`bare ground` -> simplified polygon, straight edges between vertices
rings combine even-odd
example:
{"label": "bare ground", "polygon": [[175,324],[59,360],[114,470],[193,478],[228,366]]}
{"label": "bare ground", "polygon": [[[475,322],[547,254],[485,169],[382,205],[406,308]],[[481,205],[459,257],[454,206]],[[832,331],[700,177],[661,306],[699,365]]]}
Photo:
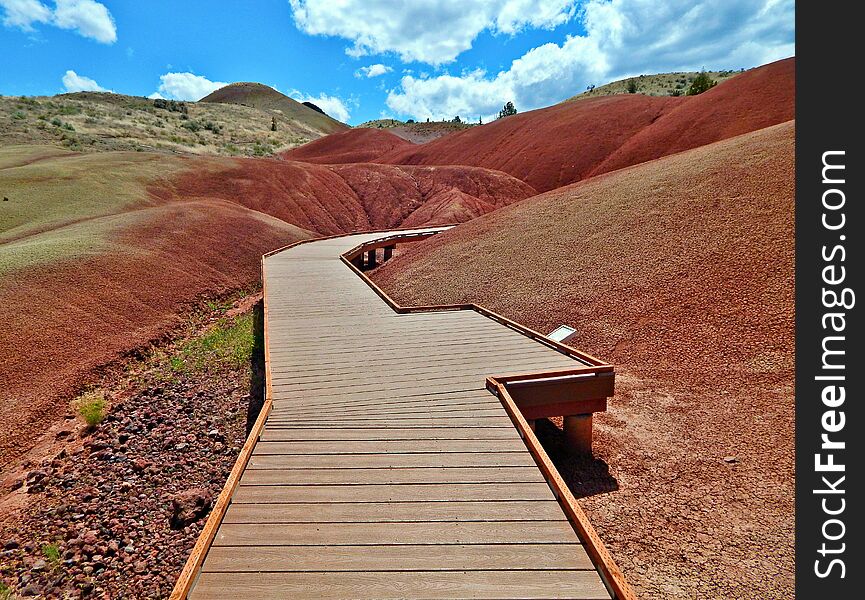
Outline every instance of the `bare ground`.
{"label": "bare ground", "polygon": [[[260,361],[254,351],[252,300],[248,296],[234,304],[216,303],[210,311],[193,316],[171,342],[147,351],[143,358],[115,363],[99,385],[111,401],[110,413],[94,433],[89,434],[71,412],[48,439],[9,472],[0,489],[0,583],[19,595],[52,598],[167,598],[246,437],[249,401],[260,394]],[[205,335],[235,327],[242,337],[240,343],[242,360],[231,354],[200,355],[194,341]]]}

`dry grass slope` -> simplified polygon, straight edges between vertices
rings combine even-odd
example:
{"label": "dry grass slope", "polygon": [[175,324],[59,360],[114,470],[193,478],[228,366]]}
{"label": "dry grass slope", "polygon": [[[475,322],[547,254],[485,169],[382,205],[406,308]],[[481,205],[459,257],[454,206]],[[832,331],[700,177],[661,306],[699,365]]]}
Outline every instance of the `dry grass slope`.
{"label": "dry grass slope", "polygon": [[303,123],[310,127],[327,134],[347,130],[348,126],[325,114],[319,112],[289,97],[266,85],[248,82],[237,82],[221,88],[202,98],[199,102],[206,103],[236,104],[276,113],[281,115],[288,119]]}
{"label": "dry grass slope", "polygon": [[[696,72],[673,72],[669,73],[653,74],[648,75],[644,74],[608,83],[583,92],[566,100],[566,102],[592,97],[623,94],[628,94],[630,82],[634,81],[637,89],[636,93],[653,96],[671,96],[675,94],[685,95],[694,78],[700,73]],[[707,75],[716,83],[720,83],[737,75],[743,71],[725,70],[723,71],[706,71]]]}
{"label": "dry grass slope", "polygon": [[[300,105],[311,115],[291,115],[271,109],[239,105],[197,102],[184,102],[186,113],[156,107],[151,99],[106,93],[82,92],[48,97],[0,97],[0,145],[49,144],[80,152],[92,152],[126,150],[237,156],[266,156],[292,148],[330,133],[333,129],[319,113]],[[272,132],[271,127],[274,117],[277,121],[277,130]]]}

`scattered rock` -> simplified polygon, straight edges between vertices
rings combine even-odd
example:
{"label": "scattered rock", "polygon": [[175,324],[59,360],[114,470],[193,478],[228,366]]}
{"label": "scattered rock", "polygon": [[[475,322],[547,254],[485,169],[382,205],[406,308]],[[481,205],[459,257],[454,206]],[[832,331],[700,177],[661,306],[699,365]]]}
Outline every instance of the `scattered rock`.
{"label": "scattered rock", "polygon": [[177,494],[171,498],[171,510],[170,525],[172,529],[182,529],[194,522],[200,519],[208,513],[212,502],[212,495],[206,490],[202,488],[193,488]]}

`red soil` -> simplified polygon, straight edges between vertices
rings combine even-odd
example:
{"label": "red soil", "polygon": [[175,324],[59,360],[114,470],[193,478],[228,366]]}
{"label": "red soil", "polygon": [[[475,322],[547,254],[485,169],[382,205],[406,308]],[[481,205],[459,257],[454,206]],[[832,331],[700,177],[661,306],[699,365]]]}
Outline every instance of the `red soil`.
{"label": "red soil", "polygon": [[795,58],[788,58],[746,72],[700,95],[691,98],[635,135],[591,173],[599,174],[704,145],[790,120],[795,118]]}
{"label": "red soil", "polygon": [[465,221],[536,194],[530,186],[504,173],[469,167],[425,167],[360,164],[327,166],[278,160],[189,158],[188,168],[178,176],[152,183],[147,204],[158,203],[156,207],[139,209],[68,226],[88,228],[89,235],[107,235],[113,252],[75,261],[66,261],[13,273],[0,280],[0,305],[20,307],[0,329],[0,386],[4,391],[4,418],[0,420],[0,457],[16,457],[33,445],[36,434],[67,411],[65,399],[78,390],[98,366],[167,332],[185,306],[201,295],[214,295],[258,282],[261,253],[314,235],[393,227],[431,225]]}
{"label": "red soil", "polygon": [[537,193],[530,186],[506,174],[485,169],[466,167],[424,167],[365,164],[334,165],[330,166],[287,161],[246,159],[239,159],[214,167],[212,161],[187,172],[170,186],[154,191],[166,198],[218,198],[238,203],[320,234],[332,234],[405,225],[435,225],[468,220],[497,208],[526,198]]}
{"label": "red soil", "polygon": [[528,183],[542,192],[580,180],[636,133],[684,100],[680,98],[663,98],[638,95],[593,98],[523,113],[437,139],[422,145],[398,149],[385,155],[377,161],[393,164],[465,164],[504,171]]}
{"label": "red soil", "polygon": [[370,162],[393,150],[412,147],[414,144],[385,130],[369,128],[359,128],[326,136],[283,153],[282,156],[287,159],[313,163],[328,164]]}
{"label": "red soil", "polygon": [[97,367],[161,335],[177,323],[182,308],[204,294],[213,295],[255,284],[259,277],[261,253],[309,237],[308,233],[278,220],[223,201],[190,201],[140,210],[101,219],[111,233],[114,252],[78,261],[67,261],[11,274],[0,281],[0,305],[17,307],[4,316],[4,325],[0,330],[0,347],[4,348],[0,384],[4,392],[3,417],[0,421],[0,456],[7,458],[25,452],[42,432],[69,409],[61,399],[75,393]]}
{"label": "red soil", "polygon": [[[411,247],[375,272],[374,279],[403,304],[476,302],[545,332],[564,322],[578,329],[570,343],[617,364],[617,391],[608,411],[596,419],[596,456],[607,463],[619,487],[611,493],[581,501],[640,597],[792,598],[793,589],[794,159],[794,125],[790,122],[587,180],[502,209]],[[579,490],[587,474],[566,460],[560,466]]]}
{"label": "red soil", "polygon": [[466,164],[501,170],[527,182],[540,191],[547,191],[602,173],[636,164],[794,119],[794,59],[790,58],[758,68],[737,76],[698,96],[673,98],[626,95],[579,99],[543,109],[523,113],[441,138],[422,145],[395,149],[375,161],[393,164]]}

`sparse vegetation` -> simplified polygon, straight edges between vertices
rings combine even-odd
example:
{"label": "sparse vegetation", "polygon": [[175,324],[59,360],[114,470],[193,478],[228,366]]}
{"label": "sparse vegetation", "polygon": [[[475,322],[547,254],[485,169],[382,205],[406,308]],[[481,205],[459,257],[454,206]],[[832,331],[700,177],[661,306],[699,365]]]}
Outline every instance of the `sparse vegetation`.
{"label": "sparse vegetation", "polygon": [[11,588],[4,582],[0,580],[0,600],[13,600],[14,596]]}
{"label": "sparse vegetation", "polygon": [[[53,144],[78,151],[91,152],[111,150],[153,150],[190,152],[197,154],[248,155],[266,156],[289,149],[317,137],[315,127],[271,110],[239,105],[202,102],[192,103],[100,93],[81,92],[45,98],[0,97],[0,146],[27,144]],[[264,131],[271,136],[269,147],[254,147]],[[230,141],[232,147],[227,149],[220,136]]]}
{"label": "sparse vegetation", "polygon": [[701,71],[693,80],[687,92],[687,95],[698,95],[710,89],[716,85],[716,83],[705,71]]}
{"label": "sparse vegetation", "polygon": [[[644,74],[638,77],[619,80],[602,85],[589,85],[584,92],[569,99],[573,100],[581,98],[631,93],[628,88],[632,78],[637,87],[636,93],[651,96],[673,96],[676,89],[680,90],[680,95],[684,95],[688,87],[699,74],[698,72],[672,72],[674,73]],[[721,71],[706,71],[707,75],[716,82],[720,83],[739,74],[743,70],[723,70]]]}
{"label": "sparse vegetation", "polygon": [[228,318],[220,319],[205,335],[190,340],[182,344],[170,361],[171,370],[177,372],[199,371],[226,367],[239,368],[250,364],[255,341],[253,315],[248,313],[234,319]]}
{"label": "sparse vegetation", "polygon": [[498,117],[500,119],[509,116],[516,115],[517,111],[512,101],[508,101],[499,112]]}
{"label": "sparse vegetation", "polygon": [[42,544],[41,551],[47,562],[53,567],[59,566],[61,558],[60,548],[56,543]]}
{"label": "sparse vegetation", "polygon": [[99,425],[105,417],[107,412],[107,403],[103,392],[99,391],[92,391],[81,395],[73,402],[73,406],[78,415],[85,423],[89,429],[93,429]]}
{"label": "sparse vegetation", "polygon": [[186,103],[173,100],[169,100],[158,98],[153,100],[153,106],[158,109],[162,109],[172,112],[188,113],[188,109]]}
{"label": "sparse vegetation", "polygon": [[200,124],[194,120],[186,120],[180,126],[194,133],[199,131],[201,128]]}

